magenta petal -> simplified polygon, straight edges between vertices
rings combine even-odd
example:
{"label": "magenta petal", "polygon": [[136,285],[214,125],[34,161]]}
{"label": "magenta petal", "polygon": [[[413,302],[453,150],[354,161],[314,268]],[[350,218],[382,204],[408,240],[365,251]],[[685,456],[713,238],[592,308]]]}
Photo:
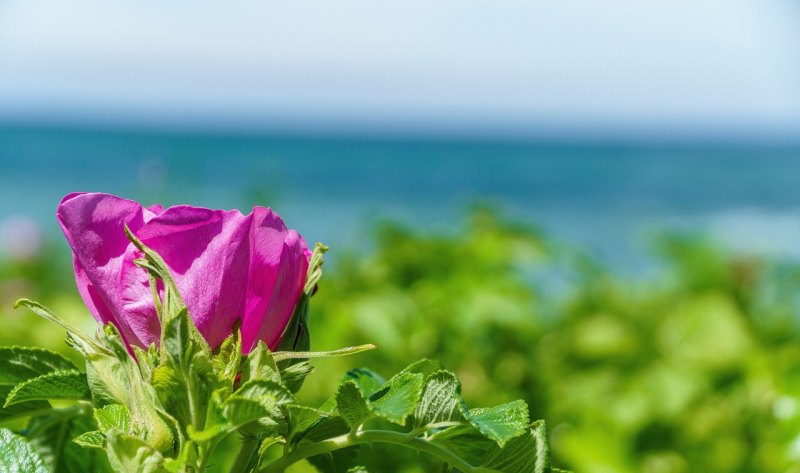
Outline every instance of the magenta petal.
{"label": "magenta petal", "polygon": [[76,279],[79,291],[92,315],[102,323],[114,322],[128,343],[141,344],[141,340],[135,335],[121,311],[120,295],[117,288],[125,253],[129,243],[124,231],[124,225],[128,225],[135,233],[144,223],[142,206],[138,203],[107,194],[93,193],[91,194],[70,194],[63,199],[57,210],[57,216],[68,242],[73,250]]}
{"label": "magenta petal", "polygon": [[[212,347],[216,347],[230,334],[234,323],[244,315],[246,286],[249,267],[249,232],[252,216],[243,216],[239,211],[224,211],[182,206],[169,208],[142,226],[136,234],[143,243],[159,253],[167,264],[188,310],[198,329]],[[154,312],[151,301],[146,305],[141,303],[145,286],[136,275],[126,275],[125,294],[129,310],[143,322],[149,321],[148,310]]]}
{"label": "magenta petal", "polygon": [[[259,340],[263,340],[270,349],[275,349],[301,295],[308,266],[307,248],[303,239],[293,229],[285,232],[276,273],[273,275],[276,253],[267,250],[261,251],[261,246],[256,247],[256,252],[251,258],[251,280],[248,293],[248,311],[245,316],[242,327],[243,351],[247,354]],[[270,284],[260,285],[260,279],[266,282],[275,281]]]}

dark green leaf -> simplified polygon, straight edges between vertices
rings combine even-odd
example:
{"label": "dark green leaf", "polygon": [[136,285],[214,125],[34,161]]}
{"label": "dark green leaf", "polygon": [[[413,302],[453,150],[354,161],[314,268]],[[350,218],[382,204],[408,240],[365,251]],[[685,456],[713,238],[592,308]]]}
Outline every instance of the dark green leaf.
{"label": "dark green leaf", "polygon": [[91,399],[91,394],[87,384],[86,375],[76,370],[64,370],[51,372],[23,382],[14,387],[6,398],[5,406],[27,401],[54,399],[77,400]]}
{"label": "dark green leaf", "polygon": [[369,398],[371,410],[377,415],[399,425],[405,425],[406,418],[413,413],[421,397],[423,377],[420,373],[404,373],[390,379],[380,390],[373,394]]}
{"label": "dark green leaf", "polygon": [[482,466],[489,468],[500,470],[505,473],[550,473],[549,454],[549,449],[546,437],[546,430],[544,421],[537,421],[530,425],[528,432],[509,441],[504,448],[496,448],[487,454],[487,459]]}
{"label": "dark green leaf", "polygon": [[303,383],[304,379],[313,371],[313,367],[306,361],[300,361],[293,364],[281,363],[280,366],[280,376],[283,383],[292,393],[298,392]]}
{"label": "dark green leaf", "polygon": [[42,348],[16,347],[0,347],[0,385],[7,385],[14,386],[24,381],[53,371],[64,370],[74,370],[78,368],[71,362],[59,354]]}
{"label": "dark green leaf", "polygon": [[[6,407],[0,408],[0,421],[4,422],[28,416],[32,414],[39,415],[46,415],[47,411],[51,409],[50,403],[46,401],[29,401],[19,403]],[[13,388],[11,385],[0,386],[0,399],[5,400]]]}
{"label": "dark green leaf", "polygon": [[353,381],[359,389],[359,390],[365,398],[368,398],[386,384],[386,380],[382,376],[367,368],[358,368],[349,371],[343,378],[341,382],[348,381]]}
{"label": "dark green leaf", "polygon": [[60,416],[40,417],[32,419],[26,435],[34,449],[40,453],[49,470],[58,473],[110,472],[110,467],[103,451],[88,451],[73,441],[75,437],[94,427],[90,415],[79,415],[65,418]]}
{"label": "dark green leaf", "polygon": [[339,386],[336,395],[337,409],[342,418],[352,427],[356,426],[372,415],[370,408],[355,381],[351,380],[343,383]]}

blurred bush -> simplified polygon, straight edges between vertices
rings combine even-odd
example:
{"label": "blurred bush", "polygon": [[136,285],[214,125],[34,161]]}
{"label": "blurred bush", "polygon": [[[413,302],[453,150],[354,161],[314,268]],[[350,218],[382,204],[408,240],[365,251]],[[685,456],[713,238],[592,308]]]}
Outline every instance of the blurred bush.
{"label": "blurred bush", "polygon": [[[316,366],[324,375],[311,376],[300,395],[321,403],[332,391],[336,377],[357,364],[390,374],[420,356],[440,359],[462,378],[465,398],[475,405],[491,405],[522,397],[531,404],[532,417],[548,420],[555,463],[584,473],[800,472],[800,404],[800,330],[798,315],[800,267],[796,264],[725,254],[714,243],[695,236],[664,236],[655,243],[663,269],[656,276],[634,280],[622,279],[584,255],[542,237],[536,230],[499,220],[491,210],[474,210],[460,233],[440,235],[385,222],[375,228],[373,244],[367,249],[337,249],[312,305],[313,348],[324,349],[375,341],[380,349],[354,358],[319,361]],[[93,323],[79,302],[66,255],[46,249],[42,255],[24,262],[7,260],[0,264],[0,312],[3,322],[0,343],[46,345],[68,354],[60,331],[40,323],[33,316],[9,312],[11,299],[22,295],[40,299],[91,330]],[[363,462],[379,471],[432,471],[436,466],[415,455],[379,447],[366,451]]]}

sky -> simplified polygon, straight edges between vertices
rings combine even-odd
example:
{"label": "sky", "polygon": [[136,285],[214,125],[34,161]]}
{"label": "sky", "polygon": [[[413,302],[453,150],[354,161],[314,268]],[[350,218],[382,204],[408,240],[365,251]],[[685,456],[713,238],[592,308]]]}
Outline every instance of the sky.
{"label": "sky", "polygon": [[131,2],[40,0],[0,1],[0,120],[42,120],[251,128],[398,129],[466,132],[557,133],[709,134],[800,137],[800,4],[795,0],[509,0],[295,1],[161,2],[150,0]]}

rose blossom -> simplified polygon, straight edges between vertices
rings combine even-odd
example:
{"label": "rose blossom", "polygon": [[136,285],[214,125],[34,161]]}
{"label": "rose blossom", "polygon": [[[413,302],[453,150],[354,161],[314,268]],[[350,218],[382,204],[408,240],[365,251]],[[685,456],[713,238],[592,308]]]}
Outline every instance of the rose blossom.
{"label": "rose blossom", "polygon": [[232,331],[237,321],[241,322],[243,349],[247,354],[260,339],[274,350],[303,291],[310,253],[303,238],[294,230],[287,229],[281,218],[269,208],[256,207],[246,216],[236,210],[226,211],[180,205],[163,209],[159,206],[144,207],[137,202],[102,193],[75,193],[66,196],[58,207],[57,216],[74,256],[74,269],[79,292],[93,316],[101,323],[114,323],[128,344],[146,347],[159,340],[160,326],[146,272],[132,261],[143,256],[127,238],[124,231],[125,224],[140,241],[161,255],[166,263],[195,324],[212,348],[218,346]]}

